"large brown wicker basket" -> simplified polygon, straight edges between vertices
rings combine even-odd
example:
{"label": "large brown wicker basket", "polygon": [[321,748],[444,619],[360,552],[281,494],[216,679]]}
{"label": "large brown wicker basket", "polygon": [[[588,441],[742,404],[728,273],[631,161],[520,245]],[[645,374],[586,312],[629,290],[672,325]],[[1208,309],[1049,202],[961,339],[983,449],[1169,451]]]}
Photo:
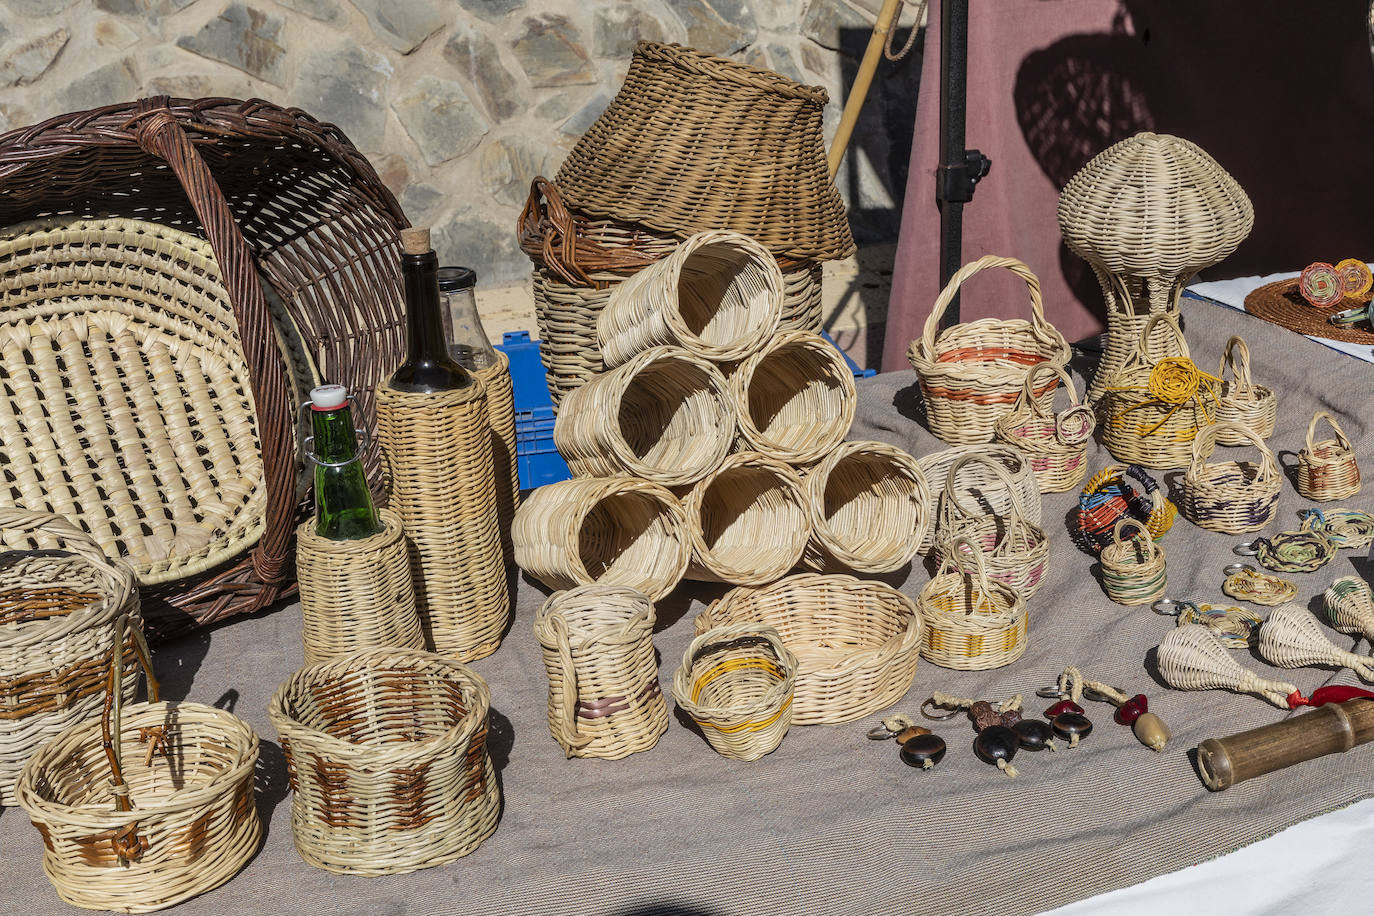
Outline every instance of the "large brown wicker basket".
{"label": "large brown wicker basket", "polygon": [[[207,572],[144,592],[144,611],[150,634],[163,637],[233,615],[264,608],[292,589],[290,551],[298,500],[292,405],[287,369],[273,335],[269,295],[297,330],[319,374],[359,394],[362,422],[372,426],[371,390],[400,358],[402,335],[398,229],[407,224],[401,210],[369,164],[336,127],[259,100],[158,98],[65,115],[0,136],[0,223],[13,224],[59,211],[86,218],[129,217],[181,227],[208,240],[218,263],[244,349],[263,452],[266,513],[262,534],[250,550]],[[367,467],[378,468],[373,453]]]}

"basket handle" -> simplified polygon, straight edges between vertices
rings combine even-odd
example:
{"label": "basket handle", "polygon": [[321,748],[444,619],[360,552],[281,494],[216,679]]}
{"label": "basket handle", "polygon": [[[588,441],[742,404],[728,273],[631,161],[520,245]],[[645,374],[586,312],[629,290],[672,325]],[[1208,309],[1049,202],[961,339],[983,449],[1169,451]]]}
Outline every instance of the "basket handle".
{"label": "basket handle", "polygon": [[[264,454],[294,455],[294,426],[286,373],[253,257],[228,203],[215,178],[168,105],[167,96],[141,99],[129,125],[141,150],[163,159],[181,184],[199,220],[218,263],[229,296],[249,372],[249,380]],[[275,585],[286,581],[296,505],[295,461],[264,461],[266,525],[251,555],[254,571],[264,583]]]}
{"label": "basket handle", "polygon": [[1049,372],[1058,378],[1061,390],[1067,391],[1070,399],[1070,409],[1081,406],[1081,401],[1070,376],[1063,368],[1047,360],[1035,364],[1027,369],[1021,391],[1018,395],[1018,407],[1022,404],[1026,404],[1033,415],[1041,419],[1050,419],[1051,414],[1047,413],[1036,395],[1035,379],[1038,374]]}
{"label": "basket handle", "polygon": [[1232,369],[1232,373],[1235,380],[1237,392],[1249,392],[1253,387],[1250,365],[1250,355],[1247,344],[1243,338],[1238,335],[1234,335],[1228,340],[1218,372],[1218,378],[1224,378],[1225,372],[1228,366]]}
{"label": "basket handle", "polygon": [[1037,335],[1059,334],[1046,322],[1043,311],[1043,300],[1039,280],[1026,264],[1015,258],[985,255],[959,269],[951,278],[937,298],[924,324],[922,340],[928,356],[934,360],[936,336],[942,318],[964,282],[984,270],[1006,267],[1023,280],[1028,288],[1031,306],[1031,324]]}
{"label": "basket handle", "polygon": [[962,554],[962,546],[968,546],[968,555],[973,560],[975,571],[972,577],[984,593],[990,593],[993,587],[992,581],[988,575],[981,547],[971,538],[963,534],[958,534],[949,540],[949,551],[941,564],[939,572],[950,571],[957,571],[967,578],[971,575],[964,571],[962,565],[956,562]]}
{"label": "basket handle", "polygon": [[1306,444],[1309,455],[1313,452],[1315,444],[1314,437],[1317,424],[1324,417],[1335,434],[1338,446],[1349,451],[1351,443],[1338,422],[1332,414],[1326,411],[1318,411],[1313,415],[1308,427],[1306,437]]}
{"label": "basket handle", "polygon": [[1024,519],[1025,510],[1013,479],[999,461],[980,452],[973,452],[962,455],[952,463],[946,477],[944,493],[953,508],[972,516],[981,513],[970,513],[960,504],[957,489],[957,477],[960,470],[969,463],[980,463],[990,468],[993,474],[1009,493],[1012,501],[1011,512],[1017,520]]}
{"label": "basket handle", "polygon": [[565,204],[555,182],[541,176],[532,179],[529,196],[517,220],[517,231],[522,250],[531,255],[537,253],[546,266],[564,281],[575,286],[591,286],[595,283],[586,271],[593,267],[579,263],[579,247],[584,254],[605,261],[610,269],[637,270],[654,263],[656,259],[627,247],[604,247],[585,237],[580,238],[575,217]]}
{"label": "basket handle", "polygon": [[[128,614],[121,614],[115,621],[113,641],[106,684],[106,694],[100,721],[102,746],[111,769],[113,790],[118,811],[125,812],[133,810],[122,770],[121,749],[122,687],[124,644],[127,634],[132,636],[136,656],[147,680],[149,703],[157,703],[159,696],[159,685],[153,672],[148,648],[140,628],[132,626]],[[111,841],[116,853],[126,859],[135,859],[142,853],[142,841],[132,830],[127,835],[115,836]]]}
{"label": "basket handle", "polygon": [[1161,322],[1165,324],[1178,344],[1181,356],[1191,359],[1189,346],[1175,316],[1169,312],[1155,312],[1146,320],[1136,344],[1134,354],[1142,365],[1152,365],[1148,350],[1149,341],[1156,326]]}
{"label": "basket handle", "polygon": [[563,726],[568,740],[567,756],[572,757],[572,749],[591,743],[592,737],[580,735],[578,729],[577,708],[580,693],[577,678],[576,668],[571,652],[570,639],[566,621],[561,614],[553,613],[548,615],[548,625],[556,641],[558,655],[564,674],[562,681]]}
{"label": "basket handle", "polygon": [[1119,546],[1124,544],[1121,538],[1123,531],[1128,527],[1134,527],[1138,533],[1132,536],[1131,541],[1139,546],[1142,542],[1146,550],[1142,553],[1137,545],[1137,554],[1139,559],[1144,559],[1155,556],[1160,549],[1153,539],[1147,527],[1141,521],[1129,516],[1124,516],[1116,522],[1113,531],[1113,543]]}
{"label": "basket handle", "polygon": [[1263,440],[1248,426],[1231,421],[1223,421],[1210,424],[1202,429],[1196,436],[1192,446],[1192,459],[1188,471],[1189,475],[1200,473],[1207,458],[1211,457],[1220,434],[1227,433],[1246,439],[1260,454],[1261,462],[1257,480],[1269,479],[1278,474],[1278,466],[1275,456]]}

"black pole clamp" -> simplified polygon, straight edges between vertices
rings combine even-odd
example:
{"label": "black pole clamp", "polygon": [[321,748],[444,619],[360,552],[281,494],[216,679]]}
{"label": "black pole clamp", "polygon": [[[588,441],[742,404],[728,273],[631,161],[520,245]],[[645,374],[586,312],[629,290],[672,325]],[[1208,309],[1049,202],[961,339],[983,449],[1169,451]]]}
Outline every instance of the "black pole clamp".
{"label": "black pole clamp", "polygon": [[937,200],[941,202],[954,202],[963,203],[971,201],[977,182],[990,172],[991,160],[978,150],[964,150],[964,162],[956,164],[941,164],[937,170]]}

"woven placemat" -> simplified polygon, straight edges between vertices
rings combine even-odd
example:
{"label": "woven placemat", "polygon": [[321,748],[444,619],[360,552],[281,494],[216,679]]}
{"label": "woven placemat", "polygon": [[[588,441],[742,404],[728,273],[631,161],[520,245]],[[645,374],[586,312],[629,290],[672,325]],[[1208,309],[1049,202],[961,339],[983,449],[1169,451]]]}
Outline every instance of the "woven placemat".
{"label": "woven placemat", "polygon": [[1298,290],[1298,278],[1294,277],[1264,285],[1252,291],[1245,299],[1244,306],[1246,311],[1258,317],[1302,334],[1345,342],[1374,345],[1374,333],[1356,329],[1339,328],[1325,321],[1328,315],[1353,306],[1345,300],[1330,308],[1319,309],[1307,303]]}

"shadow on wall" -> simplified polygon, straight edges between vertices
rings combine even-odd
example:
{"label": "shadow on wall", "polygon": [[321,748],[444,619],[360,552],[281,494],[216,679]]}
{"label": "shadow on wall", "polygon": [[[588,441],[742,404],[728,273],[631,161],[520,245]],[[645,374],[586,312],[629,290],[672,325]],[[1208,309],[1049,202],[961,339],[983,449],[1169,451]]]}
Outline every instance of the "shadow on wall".
{"label": "shadow on wall", "polygon": [[[1123,0],[1111,33],[1070,35],[1023,58],[1013,91],[1021,130],[1042,171],[1060,188],[1094,154],[1142,129],[1174,134],[1196,142],[1237,179],[1255,204],[1255,230],[1234,254],[1203,276],[1241,276],[1298,268],[1312,261],[1371,256],[1374,251],[1374,185],[1364,176],[1374,139],[1374,69],[1371,65],[1367,0],[1336,0],[1315,4],[1295,4],[1278,0],[1218,0],[1199,4],[1154,0]],[[1100,293],[1090,271],[1078,257],[1062,249],[1061,264],[1066,281],[1083,302],[1100,305]]]}

